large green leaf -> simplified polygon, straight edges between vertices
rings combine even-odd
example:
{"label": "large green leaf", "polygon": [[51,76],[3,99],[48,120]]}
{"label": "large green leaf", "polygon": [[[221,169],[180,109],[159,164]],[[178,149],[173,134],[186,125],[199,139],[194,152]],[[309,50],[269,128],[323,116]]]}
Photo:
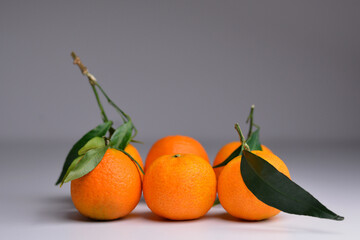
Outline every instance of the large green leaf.
{"label": "large green leaf", "polygon": [[242,158],[240,170],[243,180],[250,191],[260,200],[266,204],[285,212],[293,214],[303,215],[336,220],[343,220],[344,218],[336,214],[327,208],[316,199],[309,193],[291,180],[262,158],[248,151],[244,150],[242,154]]}
{"label": "large green leaf", "polygon": [[131,121],[128,121],[116,129],[112,136],[110,140],[110,145],[114,148],[124,150],[131,140],[133,125]]}
{"label": "large green leaf", "polygon": [[233,152],[221,163],[213,167],[214,168],[222,167],[226,165],[233,159],[236,157],[241,155],[242,154],[243,146],[242,144],[241,146],[240,146]]}
{"label": "large green leaf", "polygon": [[108,146],[104,146],[99,148],[88,150],[84,156],[68,174],[64,181],[65,183],[74,180],[83,176],[89,173],[90,172],[99,164],[108,148],[110,148]]}
{"label": "large green leaf", "polygon": [[76,159],[78,156],[78,151],[91,139],[96,136],[100,137],[104,136],[109,129],[112,125],[112,121],[109,121],[99,125],[85,134],[82,138],[75,143],[68,154],[64,163],[62,171],[55,185],[57,185],[62,182],[63,179],[69,167],[75,158]]}
{"label": "large green leaf", "polygon": [[83,157],[83,155],[80,156],[74,160],[73,161],[70,165],[60,185],[61,188],[62,186],[63,185],[65,180],[69,174],[75,167]]}
{"label": "large green leaf", "polygon": [[262,150],[262,148],[261,146],[259,134],[260,128],[258,128],[253,132],[252,132],[250,136],[246,141],[246,142],[248,145],[251,151],[256,150]]}

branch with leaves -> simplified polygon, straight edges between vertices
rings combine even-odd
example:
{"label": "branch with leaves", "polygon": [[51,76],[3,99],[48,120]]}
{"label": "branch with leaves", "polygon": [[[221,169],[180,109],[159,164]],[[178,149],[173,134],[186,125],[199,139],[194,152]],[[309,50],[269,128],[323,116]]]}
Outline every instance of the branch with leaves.
{"label": "branch with leaves", "polygon": [[[330,219],[339,221],[344,219],[344,217],[338,215],[327,208],[308,192],[298,185],[285,175],[279,171],[265,159],[251,152],[257,150],[262,150],[259,135],[260,128],[253,123],[254,104],[251,108],[247,123],[250,123],[248,137],[246,140],[241,130],[239,124],[235,124],[235,128],[239,135],[241,145],[234,151],[221,163],[213,167],[216,168],[225,166],[235,158],[241,156],[241,162],[239,171],[246,186],[259,200],[268,205],[290,214],[305,215],[314,217]],[[257,128],[254,132],[252,131],[253,125]]]}
{"label": "branch with leaves", "polygon": [[[137,161],[124,151],[126,147],[130,142],[140,142],[133,139],[138,132],[129,115],[117,106],[107,94],[100,85],[94,75],[89,72],[87,68],[76,54],[72,52],[73,63],[78,66],[82,74],[87,77],[95,96],[99,108],[103,123],[97,126],[85,134],[81,139],[76,142],[68,154],[65,160],[62,171],[56,183],[56,185],[65,183],[81,177],[93,170],[100,162],[108,148],[114,148],[124,153],[139,167],[138,169],[144,174],[143,170]],[[101,92],[111,107],[115,109],[123,121],[122,125],[115,129],[113,126],[113,121],[109,120],[99,96],[98,90]],[[108,133],[108,137],[104,136]]]}

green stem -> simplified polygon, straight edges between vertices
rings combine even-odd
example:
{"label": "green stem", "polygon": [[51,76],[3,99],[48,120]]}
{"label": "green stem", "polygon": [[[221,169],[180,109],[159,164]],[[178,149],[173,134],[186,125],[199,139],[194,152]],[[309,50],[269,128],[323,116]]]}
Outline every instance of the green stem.
{"label": "green stem", "polygon": [[144,171],[140,165],[130,154],[123,150],[118,148],[115,148],[120,151],[129,157],[138,167],[138,168],[143,175],[145,174]]}
{"label": "green stem", "polygon": [[[116,109],[122,118],[124,122],[131,121],[131,119],[129,115],[128,115],[117,106],[110,98],[99,84],[99,83],[95,82],[97,83],[95,84],[99,89],[107,100],[110,105]],[[138,132],[136,128],[133,123],[134,134],[132,138],[134,138],[137,134]]]}
{"label": "green stem", "polygon": [[94,84],[97,86],[107,100],[110,105],[116,109],[122,118],[124,122],[126,122],[132,119],[116,105],[110,98],[99,84],[99,83]]}
{"label": "green stem", "polygon": [[235,126],[235,128],[238,133],[240,138],[240,142],[241,142],[245,150],[250,151],[250,149],[246,142],[245,138],[242,132],[238,123],[236,123]]}
{"label": "green stem", "polygon": [[247,124],[250,121],[249,131],[247,137],[248,140],[250,136],[251,136],[254,123],[253,122],[253,116],[255,105],[252,105],[251,108],[250,113],[246,121]]}
{"label": "green stem", "polygon": [[[73,63],[78,66],[83,75],[88,77],[89,82],[94,92],[98,105],[100,109],[103,121],[108,121],[108,118],[101,103],[96,87],[100,88],[99,89],[107,100],[110,105],[116,109],[119,113],[124,123],[132,120],[131,119],[131,118],[116,105],[108,96],[102,88],[98,83],[95,77],[90,73],[89,72],[86,66],[84,66],[79,57],[73,52],[71,52],[71,55],[74,61]],[[136,128],[132,122],[132,124],[134,131],[133,139],[136,136],[138,132]],[[111,136],[115,130],[114,128],[110,128],[109,132],[110,138]]]}
{"label": "green stem", "polygon": [[94,85],[91,85],[92,88],[95,96],[96,98],[96,100],[100,109],[103,121],[103,122],[107,122],[108,120],[108,118],[105,112],[101,102],[97,91]]}
{"label": "green stem", "polygon": [[95,86],[97,82],[96,78],[91,74],[89,72],[86,66],[84,65],[83,64],[78,56],[73,52],[71,52],[71,56],[72,56],[74,62],[73,63],[78,66],[82,74],[87,77],[92,88],[98,105],[100,109],[102,118],[103,121],[106,122],[108,121],[108,118],[105,112],[101,102],[97,91],[95,87]]}

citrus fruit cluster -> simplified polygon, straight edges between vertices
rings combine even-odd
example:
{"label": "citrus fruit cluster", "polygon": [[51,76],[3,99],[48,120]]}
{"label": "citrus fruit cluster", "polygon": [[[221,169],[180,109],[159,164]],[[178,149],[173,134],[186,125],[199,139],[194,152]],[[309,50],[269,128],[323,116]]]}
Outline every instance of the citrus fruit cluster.
{"label": "citrus fruit cluster", "polygon": [[[238,124],[234,125],[241,141],[230,142],[224,145],[218,152],[211,166],[208,156],[203,146],[196,140],[187,136],[167,136],[155,142],[148,153],[145,163],[145,168],[139,152],[131,143],[139,143],[135,138],[137,130],[130,117],[113,102],[99,84],[96,79],[87,69],[73,52],[74,64],[78,65],[83,75],[87,77],[95,95],[101,114],[103,123],[89,131],[79,140],[74,145],[67,156],[60,176],[56,184],[62,184],[71,181],[71,196],[76,209],[83,215],[92,219],[101,220],[111,220],[123,217],[130,213],[137,205],[143,192],[146,203],[152,212],[164,218],[174,220],[188,220],[202,217],[219,201],[226,211],[233,216],[245,220],[262,220],[275,216],[281,211],[296,214],[339,220],[344,219],[329,210],[311,195],[292,181],[287,167],[284,162],[268,148],[260,143],[259,132],[260,128],[253,121],[254,106],[252,106],[247,122],[250,128],[246,139]],[[105,97],[107,101],[120,115],[123,121],[121,125],[114,129],[112,121],[108,119],[99,97],[99,92]]]}

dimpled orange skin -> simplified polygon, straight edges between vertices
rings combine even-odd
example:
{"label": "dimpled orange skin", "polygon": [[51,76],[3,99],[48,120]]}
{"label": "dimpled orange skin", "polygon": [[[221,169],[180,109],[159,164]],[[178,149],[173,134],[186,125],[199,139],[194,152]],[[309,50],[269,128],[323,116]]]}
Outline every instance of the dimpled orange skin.
{"label": "dimpled orange skin", "polygon": [[[239,141],[233,141],[235,142],[230,142],[222,147],[218,152],[214,160],[213,165],[214,166],[215,166],[223,162],[226,158],[230,156],[230,154],[236,150],[241,144]],[[219,176],[224,167],[217,167],[219,168],[214,168],[215,173],[217,178],[217,180]],[[261,145],[262,149],[262,151],[272,153],[272,151],[264,145]]]}
{"label": "dimpled orange skin", "polygon": [[[221,204],[228,213],[237,218],[254,221],[266,219],[276,215],[281,211],[269,206],[257,199],[253,194],[246,186],[240,173],[241,156],[235,158],[225,166],[219,177],[218,186],[218,196]],[[267,161],[271,164],[278,170],[290,178],[290,175],[288,169],[282,160],[275,155],[271,153],[263,151],[253,151],[251,152]]]}
{"label": "dimpled orange skin", "polygon": [[94,170],[82,177],[71,181],[71,195],[74,205],[81,214],[87,217],[98,220],[111,220],[126,216],[128,214],[135,208],[139,201],[141,196],[141,179],[137,168],[133,162],[123,153],[114,149],[108,149],[100,163],[96,166]]}
{"label": "dimpled orange skin", "polygon": [[[124,151],[131,155],[134,159],[135,160],[138,162],[142,169],[144,169],[143,162],[141,156],[138,151],[133,145],[129,144],[128,144],[126,148],[125,147]],[[136,167],[139,169],[139,173],[141,176],[141,180],[143,180],[143,175],[138,166]]]}
{"label": "dimpled orange skin", "polygon": [[161,157],[154,161],[147,171],[144,177],[143,188],[144,197],[147,204],[151,211],[162,217],[173,220],[187,220],[200,218],[207,213],[214,203],[216,195],[216,179],[215,174],[210,164],[205,160],[198,156],[190,154],[182,154],[177,157],[173,155],[166,155]]}
{"label": "dimpled orange skin", "polygon": [[199,156],[209,162],[208,156],[204,148],[198,141],[191,137],[185,136],[175,135],[177,136],[167,136],[156,141],[150,149],[145,162],[145,172],[153,161],[160,157],[164,155],[187,154],[194,154]]}

